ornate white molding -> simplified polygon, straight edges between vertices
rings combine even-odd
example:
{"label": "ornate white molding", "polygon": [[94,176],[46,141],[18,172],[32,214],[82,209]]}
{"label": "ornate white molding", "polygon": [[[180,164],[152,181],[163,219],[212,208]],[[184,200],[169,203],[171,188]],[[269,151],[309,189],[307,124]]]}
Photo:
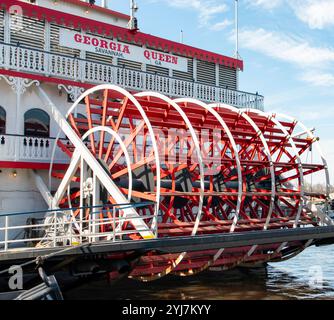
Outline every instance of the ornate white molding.
{"label": "ornate white molding", "polygon": [[37,80],[33,80],[24,78],[9,76],[9,77],[2,75],[0,75],[0,78],[4,79],[12,89],[14,92],[20,95],[24,94],[26,90],[26,89],[35,84],[36,86],[40,86],[40,82]]}
{"label": "ornate white molding", "polygon": [[70,99],[74,102],[75,101],[83,94],[85,90],[84,88],[70,85],[68,86],[61,84],[59,84],[58,87],[59,90],[65,90],[67,94],[69,94]]}

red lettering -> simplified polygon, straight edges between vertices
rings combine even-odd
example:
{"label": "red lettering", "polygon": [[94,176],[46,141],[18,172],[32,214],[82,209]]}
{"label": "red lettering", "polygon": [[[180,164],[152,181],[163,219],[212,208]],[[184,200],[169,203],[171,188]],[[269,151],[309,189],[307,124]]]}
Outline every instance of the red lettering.
{"label": "red lettering", "polygon": [[157,60],[158,54],[157,52],[152,51],[151,54],[152,58],[155,60]]}
{"label": "red lettering", "polygon": [[[77,32],[74,36],[74,41],[78,43],[82,43],[88,45],[92,45],[96,47],[104,48],[105,49],[109,49],[127,54],[131,53],[129,45],[127,45],[111,41],[89,36],[83,35]],[[149,50],[144,50],[144,57],[149,60],[151,59],[173,64],[176,65],[178,64],[178,57],[163,53]]]}
{"label": "red lettering", "polygon": [[91,44],[90,41],[90,37],[88,36],[84,36],[83,39],[84,39],[83,43],[86,44],[90,45]]}
{"label": "red lettering", "polygon": [[123,49],[123,53],[130,54],[130,50],[128,45],[125,45]]}
{"label": "red lettering", "polygon": [[108,42],[104,40],[101,40],[100,47],[103,48],[108,49]]}
{"label": "red lettering", "polygon": [[115,52],[116,48],[116,43],[112,42],[110,42],[109,46],[111,50],[114,50]]}
{"label": "red lettering", "polygon": [[150,52],[147,50],[144,51],[144,56],[146,59],[150,59]]}
{"label": "red lettering", "polygon": [[92,41],[92,45],[96,47],[100,46],[99,45],[99,40],[95,38],[93,38]]}
{"label": "red lettering", "polygon": [[74,39],[75,41],[81,43],[82,41],[82,36],[79,34],[75,34]]}

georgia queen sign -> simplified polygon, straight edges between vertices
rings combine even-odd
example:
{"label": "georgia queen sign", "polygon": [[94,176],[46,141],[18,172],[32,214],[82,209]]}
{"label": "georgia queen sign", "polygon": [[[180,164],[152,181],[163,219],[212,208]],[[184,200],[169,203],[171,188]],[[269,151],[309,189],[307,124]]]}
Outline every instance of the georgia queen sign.
{"label": "georgia queen sign", "polygon": [[186,72],[188,71],[187,59],[177,56],[129,44],[121,43],[117,41],[89,35],[62,28],[60,29],[59,44],[66,47],[72,48],[109,56],[138,62],[176,70]]}

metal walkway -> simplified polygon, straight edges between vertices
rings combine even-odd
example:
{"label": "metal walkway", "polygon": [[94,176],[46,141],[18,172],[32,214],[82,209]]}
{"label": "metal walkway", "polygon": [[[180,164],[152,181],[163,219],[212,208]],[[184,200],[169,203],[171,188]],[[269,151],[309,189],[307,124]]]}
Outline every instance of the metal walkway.
{"label": "metal walkway", "polygon": [[[244,246],[258,245],[294,241],[305,241],[313,239],[315,244],[320,239],[327,244],[334,243],[334,226],[325,226],[321,227],[314,227],[260,231],[255,231],[244,233],[230,233],[224,234],[202,235],[182,237],[153,239],[151,240],[133,240],[118,242],[106,241],[102,241],[94,243],[89,243],[78,246],[67,247],[68,250],[64,250],[59,256],[57,253],[57,258],[64,256],[93,255],[98,254],[104,254],[120,252],[126,252],[135,250],[140,251],[157,251],[161,253],[176,253],[184,251],[194,252],[195,251],[225,248],[234,248]],[[18,261],[26,260],[48,255],[59,252],[63,248],[58,247],[54,248],[30,248],[15,250],[10,250],[1,254],[0,259],[1,262]]]}

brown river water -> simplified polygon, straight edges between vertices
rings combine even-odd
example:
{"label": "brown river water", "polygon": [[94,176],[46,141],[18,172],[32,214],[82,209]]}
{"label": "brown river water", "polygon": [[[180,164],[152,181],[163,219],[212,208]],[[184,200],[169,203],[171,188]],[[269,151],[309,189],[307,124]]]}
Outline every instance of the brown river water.
{"label": "brown river water", "polygon": [[271,299],[279,300],[288,299],[329,299],[334,300],[334,245],[323,247],[310,247],[296,257],[284,262],[276,263],[270,263],[267,268],[255,269],[238,269],[222,272],[207,272],[191,277],[183,277],[169,276],[157,281],[146,283],[142,283],[135,280],[125,279],[111,286],[105,281],[97,281],[68,292],[64,295],[66,299],[93,299],[108,300],[112,299],[125,300],[143,299],[148,300],[189,300],[206,299],[210,300]]}

